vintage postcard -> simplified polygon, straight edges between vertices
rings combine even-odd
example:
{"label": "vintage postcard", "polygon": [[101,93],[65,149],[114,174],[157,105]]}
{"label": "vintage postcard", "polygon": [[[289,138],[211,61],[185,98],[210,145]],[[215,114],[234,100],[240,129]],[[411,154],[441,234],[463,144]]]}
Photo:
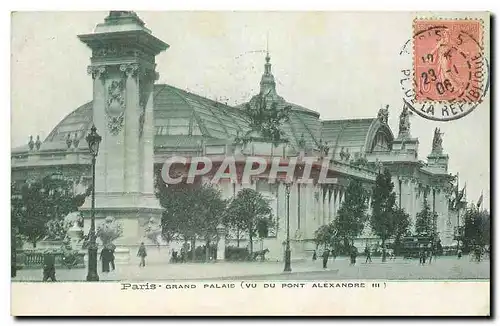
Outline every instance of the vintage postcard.
{"label": "vintage postcard", "polygon": [[16,316],[59,315],[126,315],[191,316],[195,315],[424,316],[490,316],[490,13],[484,12],[163,12],[110,11],[106,12],[12,12],[11,251],[12,314]]}

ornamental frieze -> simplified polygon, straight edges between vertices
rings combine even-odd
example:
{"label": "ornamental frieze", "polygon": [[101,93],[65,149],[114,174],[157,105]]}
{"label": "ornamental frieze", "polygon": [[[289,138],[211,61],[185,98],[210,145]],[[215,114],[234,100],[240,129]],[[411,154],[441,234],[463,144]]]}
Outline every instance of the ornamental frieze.
{"label": "ornamental frieze", "polygon": [[119,68],[121,72],[124,72],[127,77],[136,77],[138,73],[139,69],[139,65],[134,63],[135,64],[121,64]]}
{"label": "ornamental frieze", "polygon": [[153,62],[155,57],[140,50],[130,48],[129,46],[119,45],[112,45],[114,46],[109,46],[94,50],[93,54],[93,58],[100,59],[123,57],[143,58],[148,61]]}
{"label": "ornamental frieze", "polygon": [[97,79],[104,78],[105,76],[106,71],[106,67],[104,66],[88,66],[87,69],[87,73],[92,76],[93,79]]}
{"label": "ornamental frieze", "polygon": [[107,119],[107,124],[109,132],[113,135],[118,135],[123,128],[124,122],[124,115],[126,106],[124,93],[125,89],[124,80],[113,80],[108,87],[106,104],[105,111]]}
{"label": "ornamental frieze", "polygon": [[145,119],[146,108],[147,102],[147,92],[143,91],[140,94],[139,106],[140,110],[139,121],[139,137],[142,137]]}

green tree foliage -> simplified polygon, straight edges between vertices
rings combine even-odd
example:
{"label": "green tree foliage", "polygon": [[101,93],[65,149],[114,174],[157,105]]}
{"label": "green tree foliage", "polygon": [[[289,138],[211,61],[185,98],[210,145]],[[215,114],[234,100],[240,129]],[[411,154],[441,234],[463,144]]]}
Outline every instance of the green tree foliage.
{"label": "green tree foliage", "polygon": [[418,235],[426,234],[429,236],[433,236],[436,230],[434,230],[435,221],[437,220],[438,216],[437,212],[432,212],[426,196],[424,194],[423,206],[422,210],[416,214],[416,221],[415,230]]}
{"label": "green tree foliage", "polygon": [[286,141],[284,132],[281,127],[284,123],[289,121],[289,116],[291,108],[290,106],[280,109],[279,110],[277,102],[273,102],[269,105],[267,102],[265,95],[258,94],[253,106],[247,103],[245,112],[250,120],[250,131],[243,139],[243,141],[248,141],[248,135],[254,131],[259,132],[263,137],[275,142]]}
{"label": "green tree foliage", "polygon": [[393,190],[394,189],[394,185],[391,180],[391,174],[387,169],[382,173],[377,175],[375,186],[373,191],[372,210],[372,214],[370,220],[371,227],[375,234],[381,239],[383,248],[382,259],[384,262],[386,259],[385,242],[390,238],[397,235],[397,233],[402,234],[409,228],[409,222],[408,215],[401,210],[397,210],[396,204],[396,196]]}
{"label": "green tree foliage", "polygon": [[401,239],[405,236],[411,235],[410,234],[411,223],[409,214],[405,212],[403,208],[396,207],[393,214],[394,218],[395,227],[394,238],[394,243],[396,254],[399,254],[401,247]]}
{"label": "green tree foliage", "polygon": [[[221,194],[219,190],[208,185],[175,185],[167,187],[164,184],[159,186],[159,190],[157,193],[160,203],[165,209],[162,216],[162,235],[168,241],[178,237],[186,242],[191,241],[191,247],[195,249],[196,239],[201,237],[205,242],[208,250],[210,243],[214,241],[217,235],[217,227],[222,221],[222,217],[227,203],[221,198]],[[193,249],[193,261],[195,251]]]}
{"label": "green tree foliage", "polygon": [[238,192],[235,198],[230,202],[225,215],[225,225],[231,230],[241,229],[247,232],[249,239],[249,246],[250,254],[253,254],[253,240],[256,236],[260,236],[264,235],[264,231],[272,226],[273,217],[271,208],[268,201],[258,192],[252,189],[246,188]]}
{"label": "green tree foliage", "polygon": [[336,231],[332,223],[328,223],[330,224],[323,225],[318,228],[314,233],[314,240],[317,246],[324,246],[326,247],[331,246],[334,241],[335,235],[336,235]]}
{"label": "green tree foliage", "polygon": [[469,251],[471,247],[476,246],[483,247],[490,244],[491,225],[490,214],[487,210],[480,211],[474,206],[470,206],[466,211],[464,217],[464,232],[462,241],[465,251]]}
{"label": "green tree foliage", "polygon": [[352,179],[346,189],[345,198],[338,211],[338,216],[333,222],[333,229],[335,230],[335,234],[342,240],[345,247],[347,247],[352,244],[354,240],[362,231],[368,215],[366,214],[368,193],[366,189],[364,189],[360,181]]}
{"label": "green tree foliage", "polygon": [[109,248],[109,249],[113,248],[113,242],[120,237],[123,233],[123,224],[121,221],[117,220],[111,216],[109,216],[97,226],[96,232],[96,236],[102,241],[104,247]]}
{"label": "green tree foliage", "polygon": [[85,199],[90,193],[90,189],[83,194],[73,194],[73,184],[72,180],[67,179],[60,175],[49,175],[27,182],[13,182],[11,185],[11,217],[13,230],[35,246],[37,242],[43,239],[49,235],[48,230],[47,223],[52,220],[54,221],[49,224],[54,234],[60,234],[61,230],[55,231],[53,230],[55,226],[65,224],[58,222],[64,219],[67,214],[78,210],[78,207],[82,205]]}

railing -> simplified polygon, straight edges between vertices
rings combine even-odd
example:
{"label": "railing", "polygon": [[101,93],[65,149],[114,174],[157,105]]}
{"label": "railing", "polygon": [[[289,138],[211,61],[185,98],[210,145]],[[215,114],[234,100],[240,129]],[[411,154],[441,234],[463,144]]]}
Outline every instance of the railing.
{"label": "railing", "polygon": [[[45,253],[43,252],[32,250],[17,250],[16,255],[16,264],[18,269],[39,269],[43,267]],[[85,267],[84,258],[86,253],[80,252],[77,253],[72,260],[65,259],[65,255],[61,252],[54,253],[49,253],[55,256],[55,268],[81,268]]]}

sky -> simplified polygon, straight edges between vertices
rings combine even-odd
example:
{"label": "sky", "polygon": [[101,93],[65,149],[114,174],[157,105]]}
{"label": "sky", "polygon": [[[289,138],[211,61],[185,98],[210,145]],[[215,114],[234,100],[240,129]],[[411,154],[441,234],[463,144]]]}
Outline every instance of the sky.
{"label": "sky", "polygon": [[[260,78],[264,69],[264,56],[268,44],[278,93],[288,101],[319,112],[322,120],[376,117],[378,110],[387,104],[390,108],[389,125],[396,136],[398,131],[398,118],[403,105],[399,82],[401,69],[411,67],[411,61],[406,61],[399,56],[400,49],[412,36],[412,22],[416,15],[408,12],[230,12],[139,12],[139,15],[156,36],[170,45],[169,49],[157,57],[158,83],[166,83],[212,99],[228,100],[228,104],[238,104],[246,101],[259,90]],[[81,105],[92,99],[92,81],[86,70],[91,52],[76,36],[89,33],[106,18],[107,12],[19,12],[12,15],[11,68],[11,143],[13,147],[26,144],[30,135],[46,137],[61,119]],[[411,116],[411,135],[419,139],[419,159],[424,160],[430,152],[434,128],[439,127],[443,133],[443,151],[450,156],[449,173],[459,173],[461,186],[467,183],[467,198],[475,202],[484,191],[484,208],[489,209],[490,201],[490,107],[488,94],[484,101],[470,114],[458,120],[443,122],[430,121],[416,115]],[[485,53],[489,54],[488,20],[485,20]]]}

